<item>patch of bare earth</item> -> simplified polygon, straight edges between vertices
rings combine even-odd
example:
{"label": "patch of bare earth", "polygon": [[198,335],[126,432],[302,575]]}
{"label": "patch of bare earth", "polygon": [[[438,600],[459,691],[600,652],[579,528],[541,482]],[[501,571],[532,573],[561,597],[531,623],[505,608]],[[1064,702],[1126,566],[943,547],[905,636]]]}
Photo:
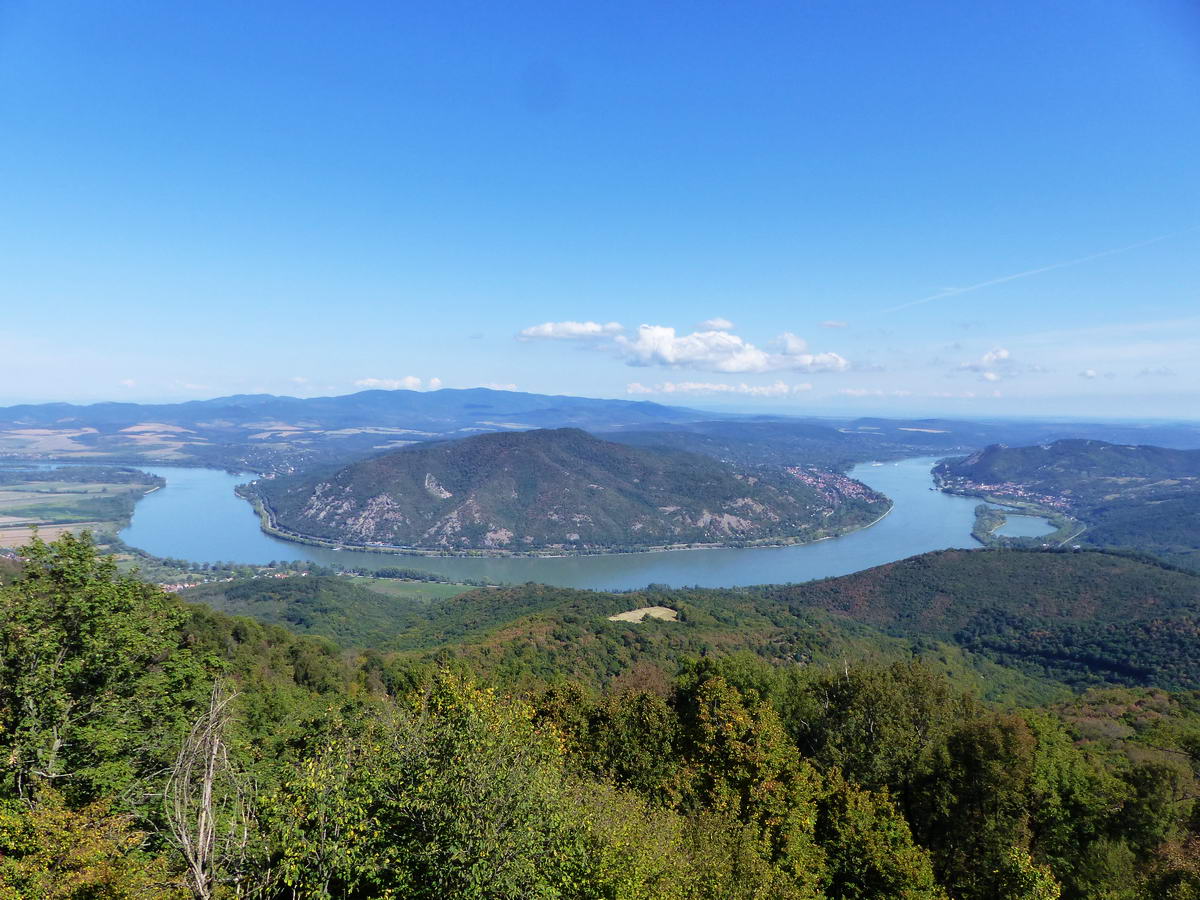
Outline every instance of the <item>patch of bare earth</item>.
{"label": "patch of bare earth", "polygon": [[609,621],[620,621],[636,623],[640,623],[647,617],[658,619],[664,621],[677,621],[678,615],[677,610],[661,606],[648,606],[621,613],[608,617]]}

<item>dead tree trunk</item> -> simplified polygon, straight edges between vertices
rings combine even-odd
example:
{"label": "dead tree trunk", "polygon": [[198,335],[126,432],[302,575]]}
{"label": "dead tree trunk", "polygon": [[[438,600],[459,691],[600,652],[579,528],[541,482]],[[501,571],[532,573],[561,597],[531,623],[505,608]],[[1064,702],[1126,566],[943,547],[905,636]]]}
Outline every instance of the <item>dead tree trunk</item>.
{"label": "dead tree trunk", "polygon": [[248,827],[241,781],[229,758],[225,734],[230,720],[230,705],[236,694],[226,693],[219,681],[214,687],[208,708],[195,722],[182,743],[164,790],[164,810],[172,841],[186,862],[188,883],[197,900],[211,900],[218,878],[228,874],[236,881],[237,863],[245,850],[248,838]]}

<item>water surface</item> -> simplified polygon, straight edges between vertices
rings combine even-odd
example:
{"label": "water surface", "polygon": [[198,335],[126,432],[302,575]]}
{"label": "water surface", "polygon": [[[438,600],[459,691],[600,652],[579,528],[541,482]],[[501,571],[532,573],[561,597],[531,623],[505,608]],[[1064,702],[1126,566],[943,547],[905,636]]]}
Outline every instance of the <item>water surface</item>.
{"label": "water surface", "polygon": [[777,548],[685,550],[660,553],[637,553],[561,558],[473,558],[412,556],[333,550],[287,542],[263,533],[249,504],[233,493],[233,487],[254,477],[232,475],[220,470],[160,466],[140,467],[167,479],[167,486],[138,502],[130,527],[121,532],[122,539],[155,555],[210,563],[224,561],[260,564],[275,560],[311,560],[325,565],[374,568],[391,566],[418,569],[453,579],[487,579],[510,583],[537,582],[561,586],[616,590],[639,588],[650,584],[715,587],[792,582],[841,575],[932,550],[979,546],[970,535],[977,499],[951,496],[932,489],[931,469],[935,456],[878,464],[865,463],[855,467],[849,474],[894,499],[893,511],[873,526],[845,536],[806,545]]}
{"label": "water surface", "polygon": [[1016,515],[1008,513],[1004,524],[995,530],[995,535],[1005,537],[1024,537],[1037,538],[1054,532],[1058,529],[1045,518],[1031,515]]}

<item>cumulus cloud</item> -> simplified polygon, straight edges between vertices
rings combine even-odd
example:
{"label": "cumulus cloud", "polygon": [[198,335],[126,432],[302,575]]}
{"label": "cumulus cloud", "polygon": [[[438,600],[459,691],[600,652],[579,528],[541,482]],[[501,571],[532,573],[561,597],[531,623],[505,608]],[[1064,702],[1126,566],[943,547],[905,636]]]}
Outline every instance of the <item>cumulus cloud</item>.
{"label": "cumulus cloud", "polygon": [[634,336],[618,335],[614,343],[617,352],[625,358],[628,364],[638,366],[660,366],[726,373],[757,373],[788,370],[809,372],[842,371],[848,367],[848,362],[836,353],[808,354],[805,342],[788,332],[778,338],[781,352],[768,352],[729,332],[712,330],[679,335],[673,327],[642,324]]}
{"label": "cumulus cloud", "polygon": [[[354,385],[362,389],[399,390],[399,389],[416,391],[422,389],[424,382],[420,377],[409,375],[399,378],[363,378],[355,381]],[[438,390],[442,385],[441,378],[429,378],[428,385],[428,390]]]}
{"label": "cumulus cloud", "polygon": [[848,327],[848,322],[837,320],[827,320],[820,323],[820,327],[827,328],[843,328]]}
{"label": "cumulus cloud", "polygon": [[575,321],[563,321],[561,322],[547,322],[526,328],[519,332],[518,339],[523,340],[601,340],[621,333],[624,329],[622,325],[616,322],[600,323],[592,321],[581,322]]}
{"label": "cumulus cloud", "polygon": [[806,383],[789,385],[781,380],[769,385],[749,385],[745,383],[734,384],[707,382],[664,382],[651,387],[638,382],[627,384],[627,394],[733,394],[764,397],[779,397],[811,390],[813,385]]}
{"label": "cumulus cloud", "polygon": [[1015,362],[1009,350],[1000,346],[985,353],[976,361],[964,363],[959,366],[959,370],[974,372],[984,381],[991,382],[996,382],[1015,371]]}
{"label": "cumulus cloud", "polygon": [[911,396],[912,391],[904,390],[892,390],[857,388],[843,388],[838,393],[844,396],[857,398],[868,397],[904,397]]}
{"label": "cumulus cloud", "polygon": [[1079,377],[1087,379],[1094,379],[1098,377],[1098,373],[1093,369],[1085,369],[1079,373]]}
{"label": "cumulus cloud", "polygon": [[632,334],[615,322],[548,322],[527,328],[518,333],[518,340],[574,340],[613,353],[631,366],[657,366],[731,374],[793,371],[798,372],[840,372],[849,368],[849,362],[838,354],[831,352],[811,353],[805,340],[787,331],[780,335],[770,345],[771,349],[762,349],[730,331],[732,323],[724,319],[712,319],[703,323],[700,330],[687,334],[679,334],[673,326],[642,324]]}

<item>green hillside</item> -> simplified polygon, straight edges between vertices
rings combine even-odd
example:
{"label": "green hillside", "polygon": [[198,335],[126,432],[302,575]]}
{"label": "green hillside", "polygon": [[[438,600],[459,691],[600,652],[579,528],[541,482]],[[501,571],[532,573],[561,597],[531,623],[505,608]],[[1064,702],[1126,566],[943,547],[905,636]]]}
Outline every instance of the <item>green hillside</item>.
{"label": "green hillside", "polygon": [[1142,445],[1120,445],[1091,440],[1064,440],[1045,445],[1012,448],[996,444],[962,459],[946,461],[934,471],[944,489],[1028,505],[1067,514],[1086,526],[1073,541],[1094,546],[1130,548],[1152,553],[1177,564],[1200,570],[1200,450],[1181,450]]}
{"label": "green hillside", "polygon": [[[331,642],[188,604],[123,574],[84,540],[69,537],[23,548],[24,567],[0,597],[0,897],[74,900],[164,898],[499,900],[720,900],[769,897],[784,900],[1186,900],[1199,894],[1200,694],[1112,687],[1017,708],[982,701],[926,644],[921,662],[892,653],[903,642],[816,606],[832,583],[810,585],[812,605],[786,604],[763,591],[596,594],[528,586],[428,602],[444,611],[400,640],[443,647],[440,660],[409,651],[344,651]],[[921,557],[867,579],[889,589],[920,585],[952,594],[980,572],[1006,578],[1007,567],[969,570],[976,556],[1043,573],[1066,564],[1075,578],[1101,571],[1095,590],[1137,589],[1143,575],[1165,592],[1173,583],[1093,554],[979,553]],[[601,657],[564,630],[572,624],[617,650],[604,685],[574,676]],[[613,623],[600,613],[674,600],[682,622]],[[823,664],[795,644],[775,650],[773,636],[793,626],[812,632],[807,644],[835,653]],[[538,634],[559,642],[546,676],[499,665],[546,658]],[[332,582],[298,579],[288,604],[330,591]],[[1058,586],[1034,604],[1060,602],[1066,616],[1083,613]],[[763,642],[752,652],[733,653],[745,625]],[[858,604],[886,610],[878,621],[898,621],[896,604]],[[1025,587],[1015,583],[1000,595],[1012,601]],[[713,635],[711,645],[680,646]]]}
{"label": "green hillside", "polygon": [[[1141,559],[1101,552],[947,551],[927,554],[842,577],[796,585],[719,590],[661,588],[614,594],[531,585],[471,590],[446,600],[398,599],[375,592],[368,584],[336,577],[249,581],[230,587],[215,585],[188,592],[184,596],[323,636],[354,646],[372,646],[422,659],[465,659],[476,669],[508,681],[569,676],[590,684],[603,685],[636,667],[672,671],[684,658],[747,651],[777,663],[828,663],[847,658],[900,659],[917,653],[985,696],[1032,699],[1051,696],[1066,685],[1117,684],[1200,689],[1200,577]],[[677,621],[613,622],[608,616],[656,605],[677,611]]]}
{"label": "green hillside", "polygon": [[442,551],[484,551],[503,552],[620,550],[684,544],[744,544],[818,539],[871,521],[885,512],[889,501],[857,482],[831,472],[797,470],[794,474],[756,469],[743,474],[712,458],[678,451],[629,447],[599,439],[574,428],[513,433],[497,433],[406,449],[347,466],[330,475],[262,479],[255,488],[270,514],[270,524],[285,536],[304,536],[335,542]]}

